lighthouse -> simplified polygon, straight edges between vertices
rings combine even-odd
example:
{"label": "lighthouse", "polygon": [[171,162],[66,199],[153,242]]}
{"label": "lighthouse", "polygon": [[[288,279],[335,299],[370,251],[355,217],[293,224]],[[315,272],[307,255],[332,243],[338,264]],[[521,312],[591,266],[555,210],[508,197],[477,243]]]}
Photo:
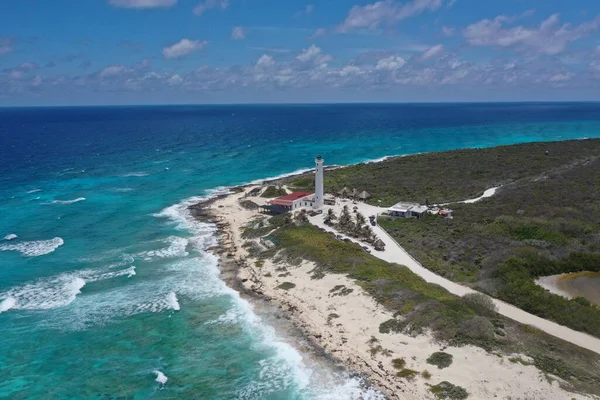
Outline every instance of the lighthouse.
{"label": "lighthouse", "polygon": [[315,161],[316,165],[315,174],[315,195],[314,210],[321,210],[324,205],[324,190],[323,165],[324,161],[320,154],[318,155]]}

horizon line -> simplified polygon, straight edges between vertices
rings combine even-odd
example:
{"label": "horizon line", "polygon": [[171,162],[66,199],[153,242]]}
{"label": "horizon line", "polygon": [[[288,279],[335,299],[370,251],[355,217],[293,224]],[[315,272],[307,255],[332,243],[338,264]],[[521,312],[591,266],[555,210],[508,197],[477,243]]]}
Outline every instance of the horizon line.
{"label": "horizon line", "polygon": [[80,108],[109,107],[115,108],[128,107],[170,107],[193,106],[296,106],[319,105],[425,105],[429,104],[433,105],[438,104],[442,105],[461,104],[543,104],[594,103],[600,103],[600,100],[534,100],[518,101],[428,101],[400,102],[379,102],[375,101],[371,102],[367,101],[347,102],[276,102],[254,103],[192,103],[138,104],[86,104],[82,105],[70,104],[44,105],[10,105],[0,106],[0,109],[35,108]]}

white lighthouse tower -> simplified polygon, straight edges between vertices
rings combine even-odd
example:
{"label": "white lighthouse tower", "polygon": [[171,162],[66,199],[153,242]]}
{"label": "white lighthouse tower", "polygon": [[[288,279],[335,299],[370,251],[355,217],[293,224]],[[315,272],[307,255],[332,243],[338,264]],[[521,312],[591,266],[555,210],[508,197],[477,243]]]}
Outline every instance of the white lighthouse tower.
{"label": "white lighthouse tower", "polygon": [[315,179],[315,195],[314,210],[321,210],[324,205],[324,189],[323,166],[324,160],[319,154],[314,162],[316,162]]}

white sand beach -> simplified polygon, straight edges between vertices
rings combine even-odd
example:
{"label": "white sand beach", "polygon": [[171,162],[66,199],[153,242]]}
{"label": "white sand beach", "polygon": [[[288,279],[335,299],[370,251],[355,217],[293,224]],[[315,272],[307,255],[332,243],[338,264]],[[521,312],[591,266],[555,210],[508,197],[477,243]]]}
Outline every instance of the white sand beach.
{"label": "white sand beach", "polygon": [[[410,336],[403,334],[379,334],[379,324],[394,317],[360,288],[354,281],[341,274],[327,274],[321,279],[311,279],[312,264],[305,262],[298,266],[277,264],[267,259],[261,268],[254,267],[255,261],[243,247],[244,241],[241,234],[247,223],[259,215],[257,211],[245,209],[239,202],[252,187],[247,187],[244,192],[232,194],[218,199],[210,204],[209,210],[217,219],[222,230],[223,257],[239,261],[244,266],[238,269],[238,280],[248,292],[258,293],[265,299],[279,304],[296,326],[330,355],[351,370],[360,373],[390,398],[405,399],[435,399],[429,387],[445,380],[466,389],[472,399],[590,399],[595,397],[567,392],[559,386],[559,378],[553,377],[551,384],[545,375],[533,366],[509,361],[512,356],[527,361],[526,356],[490,353],[473,346],[444,348],[443,351],[454,355],[451,367],[439,369],[425,361],[433,353],[443,349],[428,335]],[[378,253],[388,261],[404,264],[429,281],[437,282],[441,278],[416,263],[408,253],[388,252]],[[407,368],[420,372],[426,370],[432,375],[428,380],[419,375],[412,379],[398,378],[392,363],[394,358],[404,358]],[[471,290],[444,279],[440,284],[456,294],[464,294]],[[287,291],[277,287],[285,281],[296,285]],[[345,295],[335,295],[334,287],[345,288]],[[258,204],[264,203],[266,199],[253,196],[252,201]],[[319,226],[321,215],[310,220]],[[371,351],[376,345],[387,351]],[[500,313],[511,315],[504,306]],[[369,210],[360,210],[366,215],[370,215]]]}

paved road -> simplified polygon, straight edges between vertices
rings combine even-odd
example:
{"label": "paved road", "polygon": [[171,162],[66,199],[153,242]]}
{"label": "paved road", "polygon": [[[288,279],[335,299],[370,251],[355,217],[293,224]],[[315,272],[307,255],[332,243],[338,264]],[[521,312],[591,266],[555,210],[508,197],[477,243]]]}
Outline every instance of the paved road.
{"label": "paved road", "polygon": [[[385,251],[376,251],[370,246],[373,255],[385,261],[407,266],[412,271],[428,282],[440,285],[455,295],[462,296],[468,293],[477,293],[473,289],[459,284],[442,277],[425,268],[406,251],[389,235],[380,226],[373,226],[373,231],[386,245]],[[584,348],[600,354],[600,339],[584,333],[576,331],[548,320],[543,319],[497,299],[492,299],[498,308],[498,313],[521,323],[533,326],[549,334]],[[316,225],[336,234],[341,234],[323,223],[325,213],[329,208],[333,208],[339,217],[343,205],[348,205],[351,210],[355,205],[365,217],[383,213],[386,209],[362,203],[338,202],[337,206],[325,206],[324,213],[313,217],[309,217],[310,222]]]}

